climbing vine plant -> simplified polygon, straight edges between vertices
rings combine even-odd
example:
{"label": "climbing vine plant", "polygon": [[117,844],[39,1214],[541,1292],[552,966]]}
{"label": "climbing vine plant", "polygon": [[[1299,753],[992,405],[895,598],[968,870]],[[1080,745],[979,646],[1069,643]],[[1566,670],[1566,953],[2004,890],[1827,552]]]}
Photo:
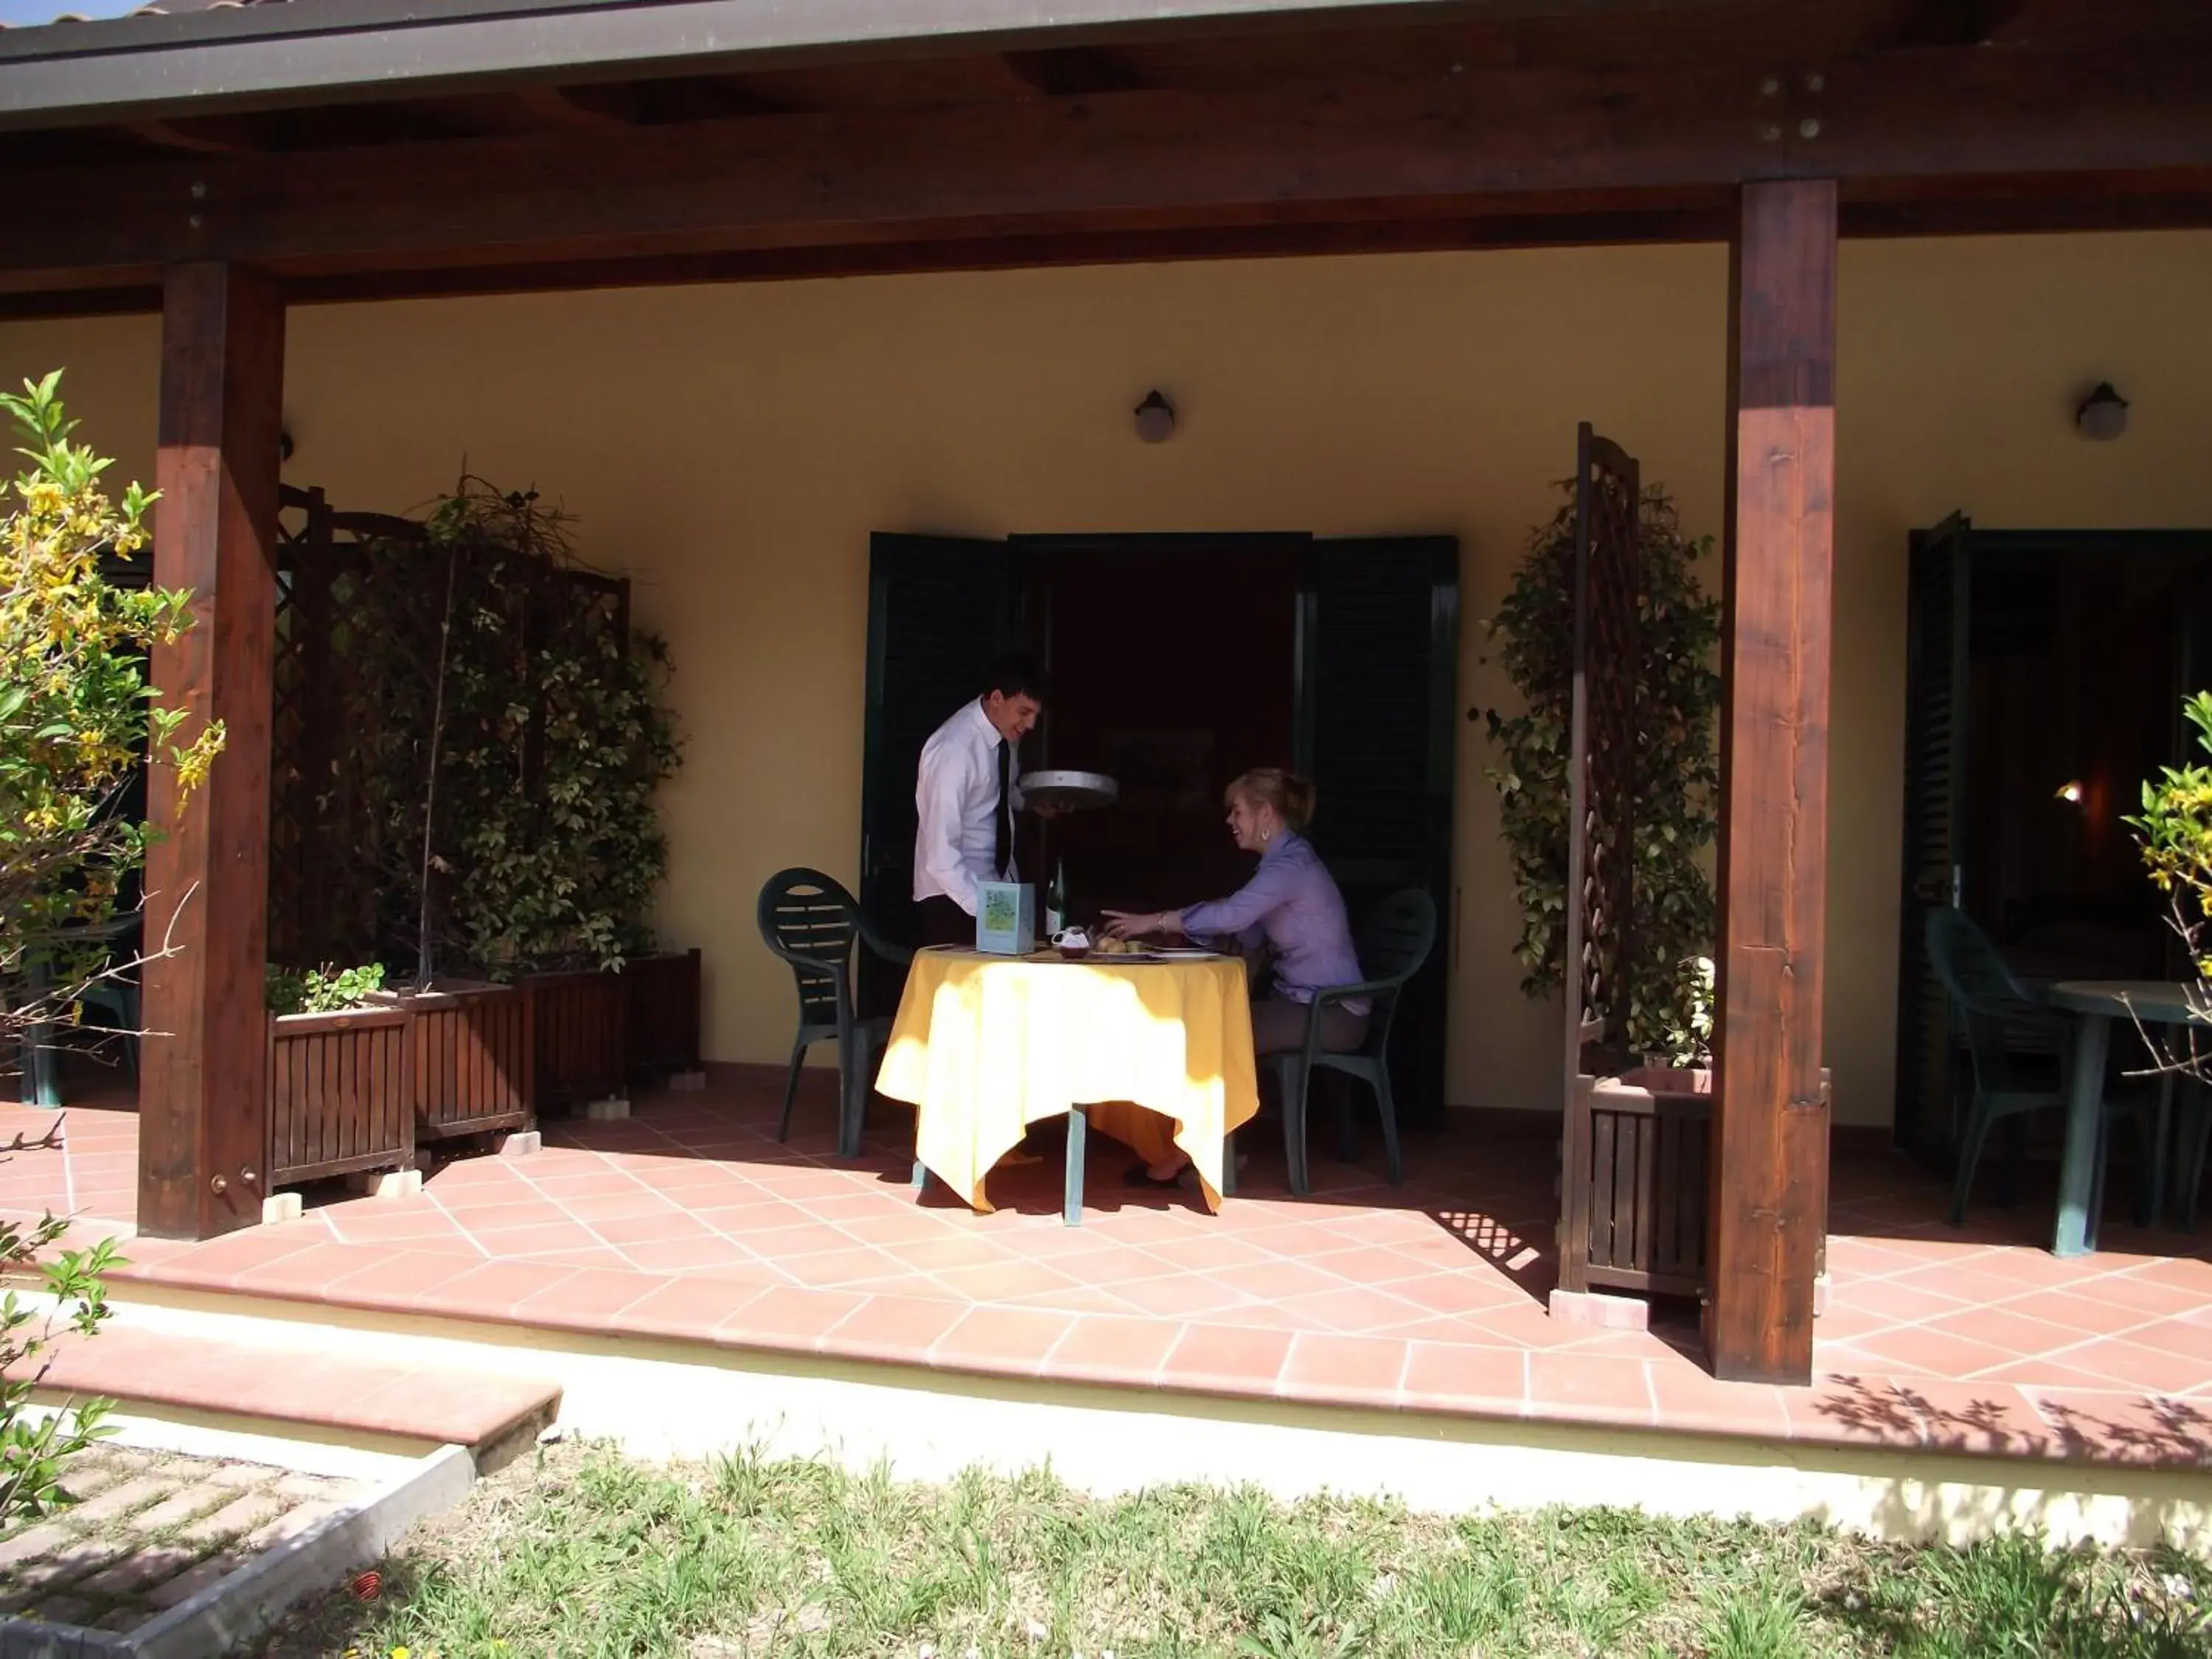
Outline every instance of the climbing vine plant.
{"label": "climbing vine plant", "polygon": [[668,856],[654,797],[679,762],[673,723],[664,700],[671,660],[661,640],[629,629],[626,603],[612,585],[520,580],[521,566],[576,572],[570,516],[541,504],[536,492],[502,493],[470,478],[429,515],[430,544],[458,562],[446,677],[450,722],[439,763],[433,883],[446,876],[445,919],[456,950],[476,967],[498,976],[531,968],[617,965],[652,947],[649,911]]}
{"label": "climbing vine plant", "polygon": [[499,978],[541,969],[615,966],[652,948],[650,908],[667,860],[655,794],[679,763],[678,744],[665,697],[672,665],[662,641],[629,628],[627,586],[583,568],[572,543],[574,520],[531,491],[506,492],[467,476],[413,528],[404,525],[355,549],[332,587],[334,694],[347,729],[331,786],[356,791],[321,830],[350,839],[352,871],[375,891],[361,908],[361,946],[389,960],[414,957],[418,983],[462,971]]}
{"label": "climbing vine plant", "polygon": [[[1671,499],[1657,487],[1644,491],[1639,515],[1638,738],[1635,758],[1633,913],[1628,975],[1630,1044],[1638,1051],[1688,1064],[1709,1056],[1714,899],[1709,862],[1717,829],[1720,604],[1699,585],[1697,567],[1712,552],[1712,538],[1686,536]],[[1535,531],[1505,599],[1487,625],[1498,660],[1523,700],[1520,713],[1476,709],[1500,757],[1485,774],[1497,791],[1523,927],[1515,953],[1525,969],[1522,988],[1533,998],[1561,989],[1565,929],[1575,528],[1571,481],[1565,506]]]}

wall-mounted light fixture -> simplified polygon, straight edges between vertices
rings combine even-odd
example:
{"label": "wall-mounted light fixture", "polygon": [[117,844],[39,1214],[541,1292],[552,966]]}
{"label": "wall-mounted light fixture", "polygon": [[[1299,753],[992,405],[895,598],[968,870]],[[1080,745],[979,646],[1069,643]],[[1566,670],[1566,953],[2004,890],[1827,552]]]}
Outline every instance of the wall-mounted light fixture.
{"label": "wall-mounted light fixture", "polygon": [[1176,417],[1175,410],[1161,392],[1156,389],[1150,392],[1134,410],[1136,433],[1141,441],[1156,444],[1166,441],[1174,433]]}
{"label": "wall-mounted light fixture", "polygon": [[2069,781],[2062,785],[2055,793],[2056,799],[2071,805],[2079,805],[2083,798],[2083,787],[2078,781]]}
{"label": "wall-mounted light fixture", "polygon": [[2126,429],[2130,405],[2108,382],[2100,382],[2075,409],[2076,428],[2086,436],[2097,441],[2110,441],[2120,436]]}
{"label": "wall-mounted light fixture", "polygon": [[281,461],[288,462],[292,459],[295,451],[295,441],[288,425],[280,428],[279,450]]}

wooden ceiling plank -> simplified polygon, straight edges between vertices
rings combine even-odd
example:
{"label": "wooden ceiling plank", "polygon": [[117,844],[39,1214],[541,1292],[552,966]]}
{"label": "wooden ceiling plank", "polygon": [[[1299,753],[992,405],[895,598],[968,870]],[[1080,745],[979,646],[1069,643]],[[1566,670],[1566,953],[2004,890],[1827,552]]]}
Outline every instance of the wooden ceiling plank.
{"label": "wooden ceiling plank", "polygon": [[1908,0],[1893,44],[1902,46],[1929,46],[1988,44],[1998,37],[2021,14],[2026,0]]}
{"label": "wooden ceiling plank", "polygon": [[208,118],[189,124],[150,119],[131,123],[127,130],[148,144],[160,149],[215,155],[228,155],[257,153],[266,147],[256,139],[246,124],[235,118]]}
{"label": "wooden ceiling plank", "polygon": [[1103,48],[1079,47],[1007,52],[1001,58],[1019,82],[1036,92],[1052,97],[1088,95],[1146,89],[1147,83],[1141,73],[1122,57]]}

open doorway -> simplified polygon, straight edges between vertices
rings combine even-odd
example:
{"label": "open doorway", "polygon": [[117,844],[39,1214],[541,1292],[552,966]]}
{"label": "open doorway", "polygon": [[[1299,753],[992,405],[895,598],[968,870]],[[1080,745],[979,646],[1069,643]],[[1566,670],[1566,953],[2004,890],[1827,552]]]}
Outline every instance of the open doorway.
{"label": "open doorway", "polygon": [[1043,826],[1038,878],[1065,861],[1073,913],[1089,916],[1103,908],[1162,909],[1230,894],[1249,878],[1251,860],[1235,848],[1223,825],[1222,792],[1227,781],[1253,767],[1293,765],[1297,612],[1304,537],[1259,536],[1030,538],[1021,544],[1037,556],[1031,574],[1033,641],[1055,681],[1033,763],[1102,772],[1117,780],[1121,794],[1112,812],[1081,814]]}
{"label": "open doorway", "polygon": [[[1044,658],[1056,684],[1044,726],[1021,756],[1023,768],[1106,771],[1123,787],[1115,807],[1055,823],[1048,844],[1022,847],[1028,877],[1042,882],[1063,855],[1078,915],[1108,908],[1157,908],[1227,894],[1250,875],[1221,824],[1224,787],[1248,766],[1284,763],[1315,780],[1321,805],[1309,836],[1342,890],[1355,929],[1391,891],[1412,886],[1428,892],[1441,919],[1437,946],[1402,997],[1390,1047],[1401,1121],[1412,1127],[1442,1121],[1453,890],[1451,854],[1457,719],[1457,544],[1449,537],[1319,540],[1299,532],[1243,535],[1033,536],[1000,541],[879,533],[872,539],[860,902],[886,939],[910,938],[915,764],[927,736],[969,697],[995,654],[1023,647]],[[867,994],[878,1007],[896,997],[890,971],[879,968]]]}
{"label": "open doorway", "polygon": [[1905,860],[1899,1007],[1899,1139],[1943,1162],[1953,1152],[1960,1093],[1948,1006],[1926,963],[1923,932],[1929,908],[1955,904],[1987,932],[2022,980],[2173,978],[2184,971],[2161,898],[2146,878],[2125,816],[2137,809],[2142,783],[2165,766],[2187,761],[2193,740],[2179,713],[2184,696],[2212,684],[2212,532],[1985,532],[1959,516],[1913,538],[1909,673]]}

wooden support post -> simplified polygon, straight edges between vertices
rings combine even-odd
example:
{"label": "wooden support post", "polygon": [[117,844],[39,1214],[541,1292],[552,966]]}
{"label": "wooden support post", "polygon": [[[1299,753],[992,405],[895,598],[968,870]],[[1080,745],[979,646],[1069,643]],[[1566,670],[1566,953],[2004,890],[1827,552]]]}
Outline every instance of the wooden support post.
{"label": "wooden support post", "polygon": [[1832,514],[1837,190],[1832,180],[1790,180],[1743,185],[1732,247],[1722,750],[1715,1155],[1709,1163],[1711,1291],[1704,1334],[1717,1376],[1804,1385],[1811,1380],[1815,1274],[1826,1213],[1829,1111],[1821,1073]]}
{"label": "wooden support post", "polygon": [[194,626],[175,644],[154,652],[151,673],[165,706],[188,710],[187,738],[207,720],[222,722],[228,739],[206,785],[179,807],[173,770],[156,761],[150,813],[161,836],[148,860],[146,944],[145,981],[138,1227],[156,1237],[207,1238],[260,1219],[265,1182],[268,1027],[264,1007],[275,580],[284,314],[282,296],[264,276],[220,262],[171,266],[165,276],[154,542],[154,578],[162,586],[191,590]]}

